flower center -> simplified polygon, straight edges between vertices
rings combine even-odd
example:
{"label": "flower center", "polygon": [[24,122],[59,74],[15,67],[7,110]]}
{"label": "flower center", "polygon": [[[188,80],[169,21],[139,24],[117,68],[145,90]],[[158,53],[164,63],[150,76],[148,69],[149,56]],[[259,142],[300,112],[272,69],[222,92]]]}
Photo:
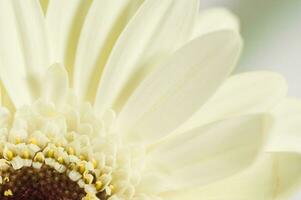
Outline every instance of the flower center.
{"label": "flower center", "polygon": [[102,116],[95,115],[92,105],[88,103],[79,103],[72,101],[59,106],[40,100],[31,105],[19,108],[13,113],[4,107],[0,107],[0,200],[5,199],[40,200],[38,199],[82,200],[133,199],[136,195],[136,186],[140,183],[144,160],[144,147],[124,144],[119,134],[114,131],[115,112],[109,111]]}
{"label": "flower center", "polygon": [[2,199],[9,199],[18,200],[22,199],[29,200],[46,200],[67,199],[78,200],[82,199],[85,195],[85,191],[81,188],[64,173],[60,173],[50,167],[43,165],[40,169],[36,169],[31,167],[25,167],[19,170],[15,170],[11,168],[1,173],[2,177],[5,177],[1,186],[0,190],[2,195]]}
{"label": "flower center", "polygon": [[30,200],[54,200],[58,199],[83,200],[98,199],[103,200],[107,199],[109,195],[103,189],[103,185],[100,176],[95,171],[97,164],[96,160],[86,160],[83,158],[78,158],[74,155],[74,151],[71,147],[66,150],[65,148],[49,143],[45,148],[41,149],[32,141],[29,143],[6,144],[2,153],[2,159],[0,159],[0,195],[0,199],[8,199],[15,200],[19,199]]}

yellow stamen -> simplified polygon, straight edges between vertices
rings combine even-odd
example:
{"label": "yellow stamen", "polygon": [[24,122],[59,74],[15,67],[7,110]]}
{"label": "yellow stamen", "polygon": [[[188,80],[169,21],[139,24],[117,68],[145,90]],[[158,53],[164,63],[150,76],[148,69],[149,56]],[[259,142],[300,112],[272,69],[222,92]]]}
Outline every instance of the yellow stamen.
{"label": "yellow stamen", "polygon": [[23,150],[21,157],[25,159],[29,159],[30,157],[30,155],[28,151],[26,149],[24,152]]}
{"label": "yellow stamen", "polygon": [[64,161],[65,163],[63,156],[62,158],[61,156],[57,158],[57,160],[60,164],[64,164]]}
{"label": "yellow stamen", "polygon": [[47,157],[52,158],[53,158],[55,153],[54,150],[50,149],[47,153]]}
{"label": "yellow stamen", "polygon": [[99,179],[97,182],[96,180],[95,187],[97,191],[100,191],[101,190],[103,185],[101,181]]}
{"label": "yellow stamen", "polygon": [[35,155],[34,160],[36,162],[38,162],[43,163],[45,159],[44,154],[41,152],[39,152]]}
{"label": "yellow stamen", "polygon": [[4,179],[4,182],[8,183],[10,180],[8,176],[7,175]]}
{"label": "yellow stamen", "polygon": [[12,151],[8,150],[4,153],[6,153],[6,156],[8,160],[12,160],[14,157],[14,153]]}
{"label": "yellow stamen", "polygon": [[28,141],[28,143],[38,145],[38,143],[36,139],[34,138],[30,138]]}
{"label": "yellow stamen", "polygon": [[91,184],[93,181],[93,176],[91,174],[87,173],[86,172],[83,176],[83,179],[86,184]]}
{"label": "yellow stamen", "polygon": [[8,197],[9,196],[13,196],[13,193],[11,189],[6,190],[4,192],[4,196]]}
{"label": "yellow stamen", "polygon": [[86,157],[82,155],[80,155],[79,158],[81,160],[86,160]]}
{"label": "yellow stamen", "polygon": [[81,162],[78,166],[78,170],[82,175],[86,170],[85,163]]}
{"label": "yellow stamen", "polygon": [[76,164],[75,163],[71,163],[69,166],[70,169],[72,170],[76,170],[77,168]]}

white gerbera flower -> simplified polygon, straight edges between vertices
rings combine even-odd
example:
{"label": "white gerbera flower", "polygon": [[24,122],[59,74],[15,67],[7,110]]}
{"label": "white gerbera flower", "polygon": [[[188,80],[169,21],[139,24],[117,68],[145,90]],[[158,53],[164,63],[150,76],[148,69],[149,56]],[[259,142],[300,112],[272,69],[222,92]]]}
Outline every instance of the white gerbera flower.
{"label": "white gerbera flower", "polygon": [[144,2],[140,0],[80,1],[43,1],[44,14],[38,1],[2,0],[0,4],[0,69],[2,106],[0,110],[0,199],[80,199],[123,200],[174,199],[173,195],[228,177],[246,168],[252,163],[266,138],[266,115],[260,113],[268,111],[286,95],[286,85],[282,78],[276,74],[265,72],[248,73],[232,77],[222,84],[232,70],[239,56],[242,44],[236,18],[224,10],[215,10],[198,16],[198,0],[179,1],[173,0],[148,0]]}

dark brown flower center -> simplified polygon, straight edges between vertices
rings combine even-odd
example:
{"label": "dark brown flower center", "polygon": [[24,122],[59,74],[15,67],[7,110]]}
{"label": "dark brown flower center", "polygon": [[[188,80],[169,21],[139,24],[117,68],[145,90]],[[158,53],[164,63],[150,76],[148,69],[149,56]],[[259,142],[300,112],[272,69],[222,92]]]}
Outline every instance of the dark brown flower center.
{"label": "dark brown flower center", "polygon": [[84,189],[80,188],[78,184],[70,179],[65,173],[60,173],[53,169],[45,165],[39,169],[35,169],[31,167],[24,167],[18,170],[15,170],[11,168],[1,173],[2,179],[2,183],[0,186],[0,193],[1,191],[0,199],[3,200],[81,200],[86,194]]}

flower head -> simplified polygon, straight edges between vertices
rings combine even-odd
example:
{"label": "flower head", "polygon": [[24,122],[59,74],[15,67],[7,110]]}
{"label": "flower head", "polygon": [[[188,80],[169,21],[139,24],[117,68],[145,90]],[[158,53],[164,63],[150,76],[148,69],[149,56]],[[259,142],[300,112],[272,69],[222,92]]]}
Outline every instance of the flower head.
{"label": "flower head", "polygon": [[[237,173],[246,168],[254,161],[263,146],[271,118],[264,114],[286,96],[286,84],[278,74],[265,72],[256,72],[237,75],[227,79],[238,59],[242,45],[236,18],[224,9],[198,15],[198,0],[178,1],[141,0],[83,1],[67,1],[55,0],[40,4],[36,1],[2,0],[0,4],[0,45],[0,70],[2,106],[0,110],[0,199],[76,199],[127,200],[173,199],[173,194],[209,184]],[[251,89],[255,85],[269,80],[263,88]],[[247,99],[234,99],[236,95],[245,95]]]}

